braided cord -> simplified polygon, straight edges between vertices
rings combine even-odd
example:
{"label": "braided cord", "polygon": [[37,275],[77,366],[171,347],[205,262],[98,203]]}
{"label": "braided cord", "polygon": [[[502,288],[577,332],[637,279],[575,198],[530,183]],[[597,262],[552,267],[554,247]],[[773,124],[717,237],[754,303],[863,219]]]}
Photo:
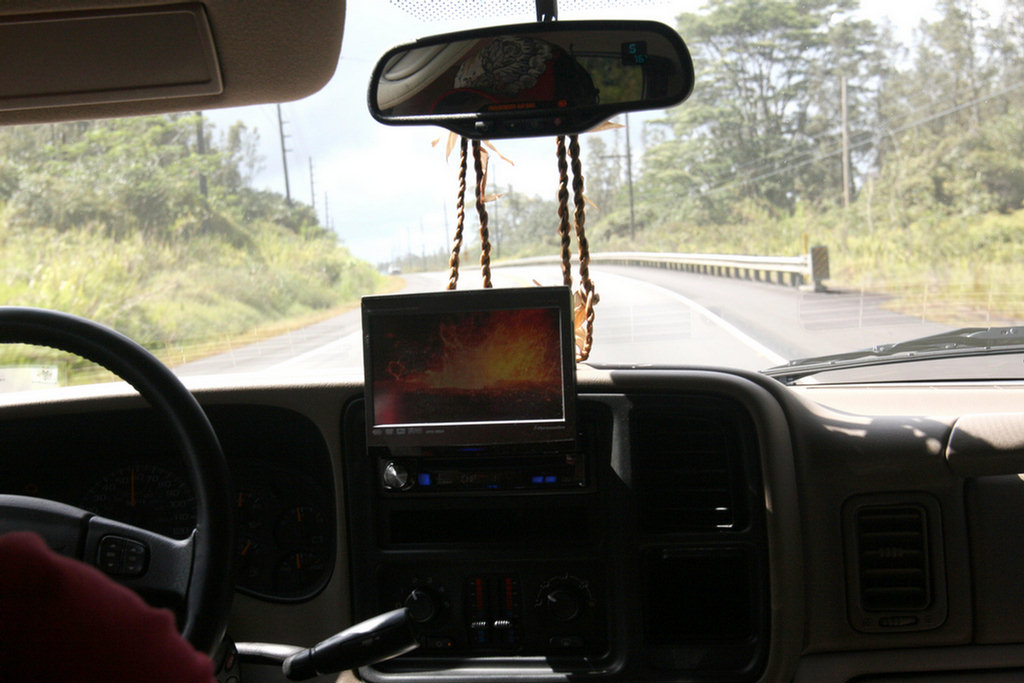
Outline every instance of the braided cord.
{"label": "braided cord", "polygon": [[557,211],[559,219],[558,233],[561,240],[561,263],[564,285],[571,286],[572,282],[570,246],[570,231],[568,201],[569,197],[568,182],[568,165],[566,157],[565,135],[559,135],[556,140],[556,148],[559,176],[558,197],[558,207]]}
{"label": "braided cord", "polygon": [[481,144],[479,140],[473,140],[472,145],[476,183],[475,188],[476,207],[480,224],[481,251],[480,262],[484,288],[491,288],[490,257],[490,244],[488,224],[489,217],[484,203],[486,176],[482,163]]}
{"label": "braided cord", "polygon": [[462,246],[465,217],[465,205],[468,143],[467,138],[462,137],[460,141],[460,155],[459,186],[456,204],[457,217],[456,228],[452,249],[449,261],[449,280],[447,290],[455,290],[457,286],[460,262],[459,254]]}
{"label": "braided cord", "polygon": [[588,359],[593,343],[594,318],[595,320],[594,306],[599,300],[593,282],[589,276],[589,247],[585,231],[585,211],[584,182],[580,157],[580,149],[577,135],[571,135],[570,140],[569,152],[571,160],[573,195],[575,211],[574,215],[575,231],[577,237],[579,252],[579,269],[582,289],[586,298],[586,335],[584,344],[577,358],[578,362]]}

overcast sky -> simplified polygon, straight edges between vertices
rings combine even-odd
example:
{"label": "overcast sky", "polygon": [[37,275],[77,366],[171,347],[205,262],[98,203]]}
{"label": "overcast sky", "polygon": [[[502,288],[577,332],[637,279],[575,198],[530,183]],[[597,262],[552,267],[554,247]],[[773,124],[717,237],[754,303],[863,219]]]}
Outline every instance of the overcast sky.
{"label": "overcast sky", "polygon": [[[534,13],[485,19],[425,23],[392,6],[387,0],[350,1],[341,57],[335,76],[322,91],[302,100],[281,105],[287,137],[290,184],[293,198],[310,203],[310,158],[313,165],[315,206],[323,222],[326,196],[331,222],[344,244],[360,257],[378,264],[407,252],[433,251],[449,242],[447,236],[453,228],[458,152],[446,163],[442,144],[448,132],[434,127],[388,127],[373,121],[366,108],[366,89],[374,62],[390,47],[428,35],[490,24],[534,21]],[[502,186],[510,184],[519,192],[553,198],[558,183],[553,138],[496,142],[497,149],[516,163],[514,167],[492,157],[492,174]],[[256,186],[284,192],[284,184],[275,105],[206,112],[221,132],[238,119],[259,132],[263,168],[256,179]],[[631,2],[615,9],[575,14],[562,9],[560,18],[649,18],[672,24],[679,10],[700,8],[701,2]],[[889,0],[862,0],[863,7],[890,16],[905,41],[921,16],[917,3],[894,3]],[[634,159],[640,160],[640,134],[635,125],[632,136]],[[611,148],[615,133],[603,131],[607,143]],[[430,142],[440,137],[443,141],[434,149]],[[476,227],[475,218],[467,222],[471,230]]]}

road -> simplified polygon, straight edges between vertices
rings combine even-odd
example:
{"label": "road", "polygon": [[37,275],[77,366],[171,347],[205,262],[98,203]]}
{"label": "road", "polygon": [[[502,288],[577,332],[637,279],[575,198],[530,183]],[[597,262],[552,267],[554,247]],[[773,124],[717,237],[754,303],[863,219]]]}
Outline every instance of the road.
{"label": "road", "polygon": [[[806,292],[778,285],[648,268],[620,266],[592,266],[591,272],[601,299],[596,311],[593,363],[712,365],[758,370],[795,358],[845,351],[942,332],[950,328],[888,310],[885,296],[837,292]],[[303,329],[174,368],[179,375],[188,376],[237,372],[261,372],[306,374],[339,369],[361,370],[362,356],[359,309]],[[561,284],[561,276],[557,266],[494,268],[493,280],[496,287]],[[441,290],[447,281],[447,273],[404,275],[408,292]],[[459,288],[480,287],[476,269],[463,270]]]}

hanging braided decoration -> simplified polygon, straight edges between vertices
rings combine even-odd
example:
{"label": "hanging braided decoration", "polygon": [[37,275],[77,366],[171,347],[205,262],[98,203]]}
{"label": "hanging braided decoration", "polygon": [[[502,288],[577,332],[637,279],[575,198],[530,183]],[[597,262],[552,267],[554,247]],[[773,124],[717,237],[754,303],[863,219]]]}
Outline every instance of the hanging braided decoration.
{"label": "hanging braided decoration", "polygon": [[462,246],[465,217],[465,205],[468,139],[463,137],[460,141],[460,157],[459,186],[456,204],[457,219],[454,240],[449,262],[449,280],[447,290],[455,290],[457,286],[460,262],[459,254]]}
{"label": "hanging braided decoration", "polygon": [[578,139],[578,135],[570,135],[569,153],[571,160],[574,207],[574,224],[579,253],[579,271],[582,289],[581,306],[577,305],[575,326],[578,341],[582,333],[582,343],[578,343],[580,350],[577,360],[581,362],[588,358],[593,344],[593,335],[595,314],[594,307],[599,300],[595,287],[589,275],[589,246],[585,231],[585,209],[584,184]]}
{"label": "hanging braided decoration", "polygon": [[490,269],[490,244],[488,224],[488,214],[484,203],[486,191],[486,171],[482,157],[480,140],[473,140],[472,145],[476,185],[475,190],[476,207],[480,224],[481,253],[480,260],[484,288],[492,288]]}
{"label": "hanging braided decoration", "polygon": [[[476,208],[480,224],[481,251],[480,262],[484,288],[491,288],[490,257],[489,218],[485,204],[486,198],[486,182],[487,178],[486,167],[487,153],[481,150],[481,142],[474,140],[471,145],[474,164],[475,180],[475,194]],[[456,206],[457,217],[456,230],[449,262],[449,275],[448,290],[456,290],[459,273],[460,261],[460,251],[462,246],[465,220],[466,179],[468,167],[468,156],[469,142],[467,138],[460,137],[460,154],[459,185]]]}
{"label": "hanging braided decoration", "polygon": [[[600,300],[589,274],[589,247],[585,232],[585,202],[581,160],[577,135],[570,135],[568,151],[571,160],[573,198],[574,202],[574,230],[577,237],[579,252],[579,269],[582,289],[574,293],[574,323],[578,363],[587,360],[593,345],[594,307]],[[560,178],[558,196],[559,235],[561,239],[561,263],[564,285],[572,286],[568,199],[569,195],[569,164],[566,159],[566,136],[557,136],[556,151]]]}
{"label": "hanging braided decoration", "polygon": [[558,164],[559,180],[557,196],[558,206],[557,212],[559,219],[558,232],[560,240],[561,265],[564,285],[571,287],[572,281],[570,243],[570,229],[568,205],[569,193],[568,164],[566,158],[565,136],[558,136],[556,140],[556,151]]}

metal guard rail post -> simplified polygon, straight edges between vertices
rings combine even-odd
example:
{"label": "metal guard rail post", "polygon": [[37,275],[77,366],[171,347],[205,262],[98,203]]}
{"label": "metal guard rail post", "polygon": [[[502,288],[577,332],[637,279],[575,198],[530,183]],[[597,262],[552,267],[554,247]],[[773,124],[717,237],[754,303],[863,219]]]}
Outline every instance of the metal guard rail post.
{"label": "metal guard rail post", "polygon": [[[812,246],[806,255],[791,257],[775,257],[743,255],[629,252],[618,252],[590,253],[590,259],[592,263],[654,267],[709,275],[775,283],[816,291],[824,291],[823,281],[830,278],[828,249],[824,246]],[[492,263],[492,267],[547,264],[561,262],[557,256],[539,256]]]}

